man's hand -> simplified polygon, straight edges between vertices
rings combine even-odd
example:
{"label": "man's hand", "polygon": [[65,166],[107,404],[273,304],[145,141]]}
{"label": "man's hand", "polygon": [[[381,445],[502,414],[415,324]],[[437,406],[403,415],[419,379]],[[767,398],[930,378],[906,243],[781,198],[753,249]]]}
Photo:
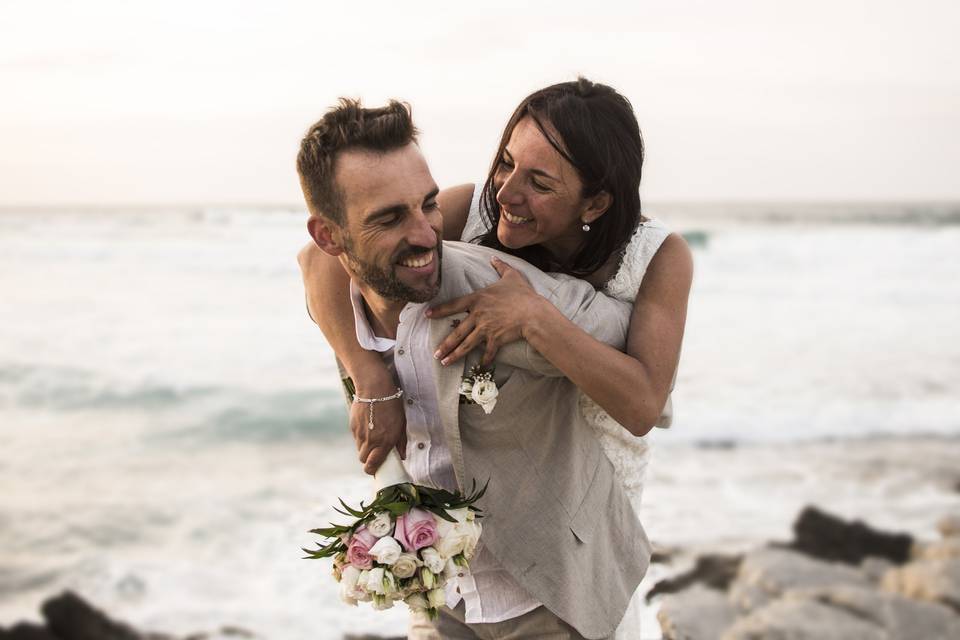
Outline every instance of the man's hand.
{"label": "man's hand", "polygon": [[[369,413],[372,405],[365,403],[352,403],[350,409],[350,427],[358,449],[360,462],[364,465],[364,472],[373,475],[384,461],[391,448],[396,448],[401,458],[405,460],[406,446],[406,431],[405,414],[403,408],[403,397],[397,399],[373,404],[374,420],[374,429],[369,429]],[[357,396],[369,398],[389,396],[396,392],[396,386],[391,378],[386,384],[381,383],[366,387],[357,387]]]}

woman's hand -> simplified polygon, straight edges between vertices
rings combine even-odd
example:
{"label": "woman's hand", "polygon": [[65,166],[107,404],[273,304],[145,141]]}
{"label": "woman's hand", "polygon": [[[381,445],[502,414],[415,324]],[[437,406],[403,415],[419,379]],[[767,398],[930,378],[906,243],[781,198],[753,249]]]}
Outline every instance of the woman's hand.
{"label": "woman's hand", "polygon": [[478,291],[430,308],[426,313],[428,317],[436,319],[463,312],[468,314],[441,343],[434,355],[444,366],[454,363],[476,348],[484,345],[483,364],[489,366],[501,346],[523,338],[523,328],[548,302],[533,289],[521,273],[494,256],[490,262],[500,276],[500,281]]}

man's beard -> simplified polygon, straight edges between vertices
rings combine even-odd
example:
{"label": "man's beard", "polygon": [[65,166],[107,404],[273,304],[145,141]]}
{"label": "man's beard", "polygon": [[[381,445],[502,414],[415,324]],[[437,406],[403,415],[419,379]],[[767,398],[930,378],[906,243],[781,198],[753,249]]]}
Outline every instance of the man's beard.
{"label": "man's beard", "polygon": [[363,260],[356,254],[352,239],[345,238],[344,248],[352,270],[358,279],[375,291],[378,295],[393,301],[421,303],[431,300],[438,294],[442,277],[442,241],[438,236],[436,248],[437,253],[436,282],[427,289],[416,289],[400,281],[395,272],[396,262],[433,251],[422,247],[410,247],[397,253],[392,259],[388,268],[383,268],[374,263]]}

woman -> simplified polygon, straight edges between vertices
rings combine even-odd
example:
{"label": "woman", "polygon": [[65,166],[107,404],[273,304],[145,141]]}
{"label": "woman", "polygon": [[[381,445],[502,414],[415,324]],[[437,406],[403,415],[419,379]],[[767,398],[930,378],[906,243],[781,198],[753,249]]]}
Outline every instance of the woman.
{"label": "woman", "polygon": [[[456,361],[475,348],[483,348],[487,363],[501,345],[522,337],[581,389],[581,405],[639,514],[647,447],[643,437],[655,424],[670,425],[669,397],[679,357],[692,274],[691,255],[683,239],[657,221],[642,217],[639,196],[644,144],[630,103],[613,89],[581,79],[536,91],[519,104],[506,126],[490,173],[483,186],[462,185],[440,193],[445,238],[477,242],[514,254],[547,271],[558,272],[585,279],[609,295],[634,302],[625,354],[586,335],[531,289],[522,276],[501,261],[493,263],[502,279],[488,288],[429,310],[434,319],[469,309],[468,315],[439,346],[435,355],[446,365]],[[300,252],[309,308],[363,397],[388,396],[396,385],[378,355],[361,349],[355,340],[352,310],[347,300],[347,277],[338,264],[311,245]],[[371,473],[396,437],[404,454],[402,404],[394,402],[377,407],[379,442],[361,442],[360,457]],[[616,638],[636,637],[639,632],[639,599],[635,595]],[[354,406],[350,425],[355,434],[364,431],[366,413]]]}

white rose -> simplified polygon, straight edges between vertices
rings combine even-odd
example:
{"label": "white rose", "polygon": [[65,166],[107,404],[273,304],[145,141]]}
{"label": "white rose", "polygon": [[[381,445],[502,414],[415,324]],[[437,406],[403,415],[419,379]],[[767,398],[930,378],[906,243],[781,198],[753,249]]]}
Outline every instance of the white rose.
{"label": "white rose", "polygon": [[426,609],[430,606],[426,597],[419,593],[415,593],[404,599],[404,601],[412,611],[421,611]]}
{"label": "white rose", "polygon": [[342,599],[349,604],[353,604],[359,600],[361,601],[369,599],[364,589],[368,575],[364,576],[363,574],[368,572],[362,572],[352,566],[348,566],[343,569],[341,582],[340,585],[341,589],[340,594]]}
{"label": "white rose", "polygon": [[483,408],[485,414],[491,413],[494,408],[497,401],[498,391],[495,383],[491,380],[483,380],[475,382],[471,394],[472,399]]}
{"label": "white rose", "polygon": [[462,523],[474,520],[474,513],[467,507],[463,507],[456,509],[449,509],[445,512],[455,519],[458,523]]}
{"label": "white rose", "polygon": [[444,564],[444,560],[438,551],[432,547],[427,547],[420,550],[425,566],[429,568],[431,572],[438,574],[443,571]]}
{"label": "white rose", "polygon": [[341,587],[345,587],[346,589],[351,590],[356,587],[361,574],[360,570],[351,565],[343,567],[341,575]]}
{"label": "white rose", "polygon": [[366,526],[368,531],[374,536],[378,538],[388,535],[392,532],[393,525],[389,512],[384,511],[377,513],[373,520],[367,522]]}
{"label": "white rose", "polygon": [[383,583],[385,570],[382,568],[375,568],[370,570],[364,587],[367,592],[373,594],[384,595]]}
{"label": "white rose", "polygon": [[341,581],[340,586],[339,595],[342,601],[347,604],[353,606],[357,606],[357,600],[355,592],[355,587],[348,586],[346,582]]}
{"label": "white rose", "polygon": [[372,605],[373,609],[381,611],[392,608],[394,603],[392,599],[385,597],[387,596],[378,595],[373,597]]}
{"label": "white rose", "polygon": [[413,576],[418,566],[418,562],[416,556],[412,554],[401,554],[392,566],[392,573],[398,578],[404,579]]}
{"label": "white rose", "polygon": [[471,380],[463,379],[462,378],[460,388],[460,394],[468,396],[472,395],[473,387],[473,383]]}
{"label": "white rose", "polygon": [[446,605],[446,598],[445,589],[441,588],[437,588],[429,591],[427,597],[428,602],[430,607],[435,608],[439,608]]}
{"label": "white rose", "polygon": [[436,549],[445,560],[465,551],[468,544],[475,544],[472,539],[473,533],[471,529],[473,523],[456,524],[445,522],[445,526],[438,527],[438,532],[440,535],[440,539],[435,545]]}
{"label": "white rose", "polygon": [[395,563],[403,551],[398,541],[390,536],[383,536],[371,547],[369,553],[381,564],[391,565]]}
{"label": "white rose", "polygon": [[460,525],[465,533],[465,539],[463,553],[466,559],[469,560],[473,557],[482,531],[482,527],[480,523],[474,520],[470,520]]}

